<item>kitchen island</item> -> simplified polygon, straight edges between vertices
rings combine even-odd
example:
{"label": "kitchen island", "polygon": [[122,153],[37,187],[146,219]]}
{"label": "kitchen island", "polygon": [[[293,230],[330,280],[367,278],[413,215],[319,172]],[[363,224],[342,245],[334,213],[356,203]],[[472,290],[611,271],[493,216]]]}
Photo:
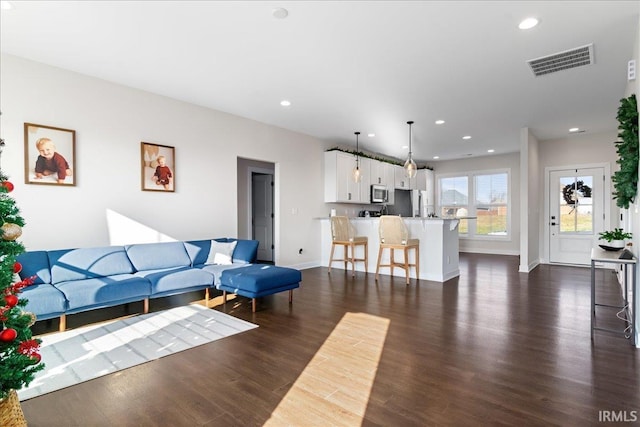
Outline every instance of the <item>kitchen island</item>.
{"label": "kitchen island", "polygon": [[[403,219],[409,231],[410,238],[416,238],[420,240],[420,275],[419,279],[444,282],[459,275],[459,262],[458,219],[432,218],[407,218]],[[356,230],[356,235],[368,237],[368,270],[370,274],[375,274],[379,246],[379,236],[378,232],[379,218],[374,217],[368,218],[358,217],[349,219]],[[329,218],[320,218],[321,224],[321,242],[322,266],[328,266],[331,247],[331,224]],[[383,252],[382,264],[389,264],[389,249]],[[364,262],[356,262],[355,270],[365,272]],[[404,277],[406,272],[402,269],[395,268],[394,275]],[[343,269],[345,265],[339,262],[333,262],[332,269]],[[390,268],[380,268],[380,275],[391,275]],[[363,257],[363,247],[357,247],[356,252],[356,257]],[[337,246],[334,258],[342,257],[341,248]],[[410,277],[416,279],[415,268],[410,268]],[[402,251],[396,251],[396,259],[402,259]],[[414,251],[410,251],[410,262],[414,261]]]}

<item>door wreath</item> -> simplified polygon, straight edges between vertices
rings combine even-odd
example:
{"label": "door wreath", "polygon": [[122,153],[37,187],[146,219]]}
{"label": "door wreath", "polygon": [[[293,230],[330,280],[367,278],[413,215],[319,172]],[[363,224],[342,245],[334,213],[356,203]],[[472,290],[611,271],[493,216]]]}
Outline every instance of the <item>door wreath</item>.
{"label": "door wreath", "polygon": [[568,205],[575,206],[578,202],[578,195],[583,197],[590,198],[592,189],[581,180],[580,180],[572,184],[569,184],[564,187],[562,191],[564,200]]}

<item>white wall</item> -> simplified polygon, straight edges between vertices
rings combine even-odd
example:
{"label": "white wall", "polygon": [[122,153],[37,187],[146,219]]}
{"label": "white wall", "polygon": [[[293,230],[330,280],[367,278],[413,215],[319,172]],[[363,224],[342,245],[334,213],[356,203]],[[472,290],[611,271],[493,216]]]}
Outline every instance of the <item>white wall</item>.
{"label": "white wall", "polygon": [[[203,239],[238,235],[237,157],[275,163],[278,183],[280,247],[276,260],[279,265],[298,265],[320,260],[319,223],[311,218],[325,215],[326,209],[322,199],[323,171],[322,161],[325,144],[314,138],[225,113],[189,104],[8,55],[2,55],[0,67],[1,115],[2,136],[6,142],[1,167],[15,185],[14,196],[27,223],[21,240],[29,250],[92,246],[172,239]],[[23,126],[25,122],[76,130],[76,187],[67,187],[24,184],[24,151]],[[140,141],[176,147],[175,193],[141,192],[140,165]],[[306,248],[304,255],[297,255],[300,247]]]}
{"label": "white wall", "polygon": [[[637,248],[640,247],[640,201],[637,196],[634,203],[629,210],[631,226],[631,230],[633,234],[633,251],[636,257],[640,255]],[[633,296],[633,306],[636,311],[636,323],[634,328],[636,347],[640,348],[640,292]],[[640,63],[640,17],[638,20],[638,31],[636,35],[634,47],[629,59],[636,59],[636,69]],[[636,94],[636,98],[640,97],[640,77],[636,77],[635,81],[629,81],[626,88],[625,97]],[[640,278],[640,264],[636,264],[636,275]]]}
{"label": "white wall", "polygon": [[460,238],[460,251],[465,252],[519,255],[520,233],[520,172],[519,153],[508,153],[510,154],[476,157],[462,160],[440,161],[433,164],[436,177],[436,188],[439,176],[454,173],[510,168],[511,213],[511,236],[509,240],[470,239]]}

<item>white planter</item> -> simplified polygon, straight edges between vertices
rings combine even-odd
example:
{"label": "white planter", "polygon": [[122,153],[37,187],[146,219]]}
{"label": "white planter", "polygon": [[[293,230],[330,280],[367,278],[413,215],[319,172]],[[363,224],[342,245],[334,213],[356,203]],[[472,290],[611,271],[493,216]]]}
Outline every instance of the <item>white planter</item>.
{"label": "white planter", "polygon": [[599,243],[600,247],[601,247],[606,250],[620,250],[624,248],[625,246],[625,241],[623,240],[614,240],[609,242],[605,240],[600,240]]}

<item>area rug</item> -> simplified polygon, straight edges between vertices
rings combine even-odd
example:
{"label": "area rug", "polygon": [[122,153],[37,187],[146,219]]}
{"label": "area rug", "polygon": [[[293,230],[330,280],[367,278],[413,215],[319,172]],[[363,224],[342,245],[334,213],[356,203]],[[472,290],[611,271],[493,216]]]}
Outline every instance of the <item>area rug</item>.
{"label": "area rug", "polygon": [[18,391],[20,400],[25,400],[169,355],[258,327],[259,326],[200,305],[189,305],[114,321],[42,336],[41,355],[46,366],[44,370],[37,373],[35,378],[28,387]]}

